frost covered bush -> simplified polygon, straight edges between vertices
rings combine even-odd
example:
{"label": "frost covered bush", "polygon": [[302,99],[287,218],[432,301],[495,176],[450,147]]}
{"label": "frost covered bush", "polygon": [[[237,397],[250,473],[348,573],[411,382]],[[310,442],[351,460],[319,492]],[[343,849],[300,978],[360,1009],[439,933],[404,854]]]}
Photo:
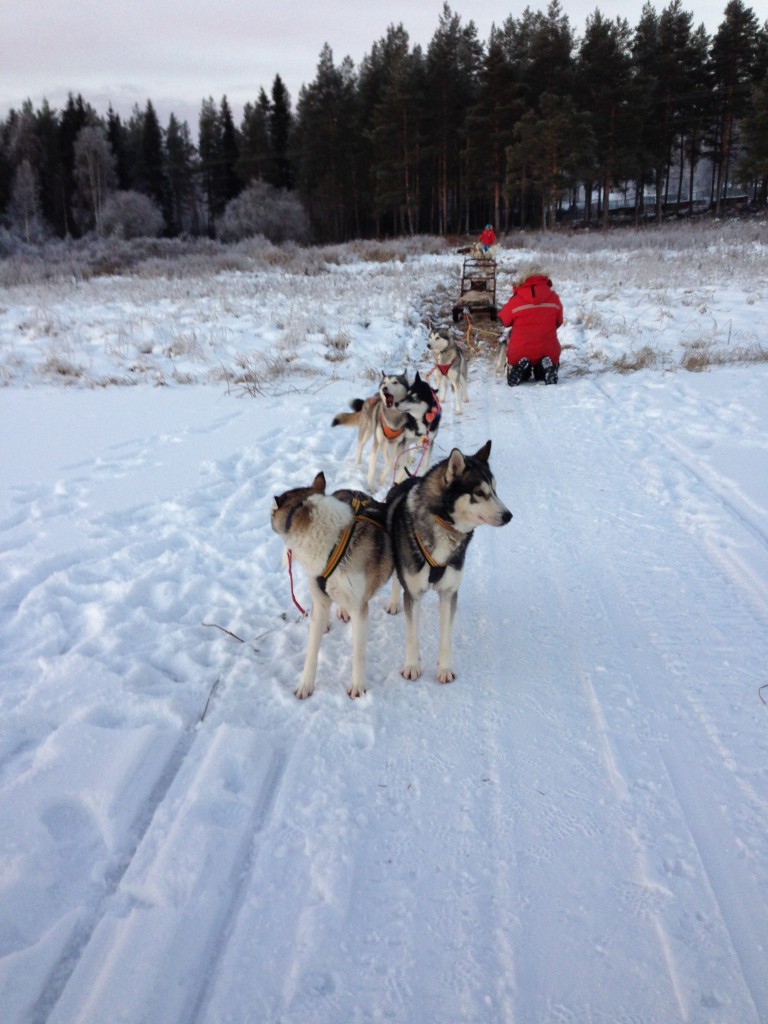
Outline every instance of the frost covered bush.
{"label": "frost covered bush", "polygon": [[260,235],[274,243],[289,241],[305,242],[309,235],[308,220],[302,204],[296,196],[286,190],[275,188],[258,179],[252,183],[238,196],[229,202],[217,225],[217,237],[223,242],[234,242]]}
{"label": "frost covered bush", "polygon": [[104,236],[124,239],[145,238],[156,238],[162,233],[164,226],[164,218],[156,204],[147,195],[134,191],[119,191],[111,194],[104,204],[101,213],[101,232]]}

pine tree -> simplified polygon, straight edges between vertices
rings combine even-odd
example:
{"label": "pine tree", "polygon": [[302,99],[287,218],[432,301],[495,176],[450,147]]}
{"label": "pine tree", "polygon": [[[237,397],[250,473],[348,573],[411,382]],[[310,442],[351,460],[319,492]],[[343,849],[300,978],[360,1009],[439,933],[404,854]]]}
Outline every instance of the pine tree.
{"label": "pine tree", "polygon": [[424,108],[424,61],[420,47],[409,53],[408,34],[399,34],[397,49],[389,48],[386,78],[373,114],[373,121],[367,137],[371,140],[374,172],[373,185],[373,206],[380,228],[392,234],[414,234],[421,230],[421,206],[424,126],[422,112]]}
{"label": "pine tree", "polygon": [[196,152],[187,122],[179,122],[175,116],[171,113],[165,136],[166,140],[166,177],[168,193],[168,208],[166,214],[166,221],[168,233],[173,236],[186,232],[197,234],[200,227],[195,178],[196,174]]}
{"label": "pine tree", "polygon": [[716,140],[714,156],[716,175],[715,198],[715,214],[719,215],[727,191],[734,153],[737,147],[739,122],[748,112],[752,96],[752,89],[759,76],[760,35],[757,18],[752,10],[744,5],[741,0],[730,0],[725,9],[725,17],[713,39],[710,53],[716,106]]}
{"label": "pine tree", "polygon": [[576,74],[576,94],[578,107],[589,112],[592,131],[596,142],[596,155],[602,202],[603,223],[607,226],[609,218],[609,197],[614,182],[629,176],[632,172],[634,143],[629,130],[630,122],[623,117],[631,84],[630,29],[625,19],[606,20],[597,9],[587,20],[586,31],[580,46]]}
{"label": "pine tree", "polygon": [[541,228],[554,227],[556,211],[560,201],[588,171],[594,159],[595,143],[588,115],[577,110],[571,99],[545,94],[540,98],[538,112],[529,109],[515,127],[515,142],[508,151],[510,190],[517,188],[521,194],[521,207],[525,209],[525,194],[528,190],[537,198],[541,213]]}
{"label": "pine tree", "polygon": [[268,180],[273,160],[269,128],[271,107],[269,99],[262,87],[256,104],[245,103],[240,130],[240,143],[239,156],[236,169],[240,181],[244,186],[256,179]]}
{"label": "pine tree", "polygon": [[242,186],[237,170],[239,159],[239,140],[226,94],[222,99],[219,112],[221,124],[221,188],[225,203],[237,196],[241,190]]}
{"label": "pine tree", "polygon": [[152,199],[165,212],[167,208],[167,194],[164,170],[165,158],[163,133],[153,104],[148,99],[144,112],[142,124],[140,162],[140,171],[137,182],[138,190]]}
{"label": "pine tree", "polygon": [[467,115],[466,158],[470,198],[481,200],[482,206],[477,218],[484,223],[489,220],[499,229],[509,228],[509,197],[506,187],[506,150],[513,142],[515,125],[526,110],[522,100],[522,86],[515,80],[514,69],[507,58],[501,34],[493,29],[489,42],[487,53],[479,70],[477,98]]}
{"label": "pine tree", "polygon": [[310,85],[302,88],[298,105],[295,130],[299,191],[312,223],[313,236],[326,241],[342,241],[359,232],[357,170],[359,155],[359,127],[356,94],[356,82],[351,60],[347,57],[337,68],[330,47],[326,44],[321,52],[315,79]]}
{"label": "pine tree", "polygon": [[441,234],[460,229],[463,201],[462,193],[464,162],[462,158],[464,152],[465,113],[475,99],[478,73],[482,56],[482,47],[478,40],[474,22],[462,27],[460,15],[454,14],[447,2],[443,6],[438,27],[427,49],[425,67],[426,108],[430,111],[426,124],[428,156],[430,165],[430,183],[434,199],[435,211],[434,229]]}
{"label": "pine tree", "polygon": [[295,174],[290,155],[290,148],[293,125],[293,117],[291,111],[290,97],[280,76],[276,75],[272,86],[269,126],[273,159],[272,176],[269,181],[274,187],[292,189],[295,185]]}
{"label": "pine tree", "polygon": [[115,112],[110,104],[108,109],[106,130],[108,139],[115,159],[115,167],[119,190],[126,190],[130,188],[132,183],[130,176],[126,137],[125,130],[120,116]]}
{"label": "pine tree", "polygon": [[221,124],[217,106],[212,97],[203,102],[199,120],[199,141],[198,145],[200,164],[200,175],[208,233],[213,237],[215,219],[222,214],[226,203],[221,186],[221,164],[222,142]]}
{"label": "pine tree", "polygon": [[59,173],[56,185],[61,216],[57,228],[60,234],[65,235],[78,231],[73,212],[73,201],[76,187],[74,175],[75,155],[75,142],[81,130],[87,125],[96,123],[97,118],[94,110],[86,104],[81,95],[74,97],[70,92],[66,106],[59,120],[58,142],[59,154]]}
{"label": "pine tree", "polygon": [[768,202],[768,73],[760,84],[753,89],[751,110],[744,120],[742,138],[744,149],[737,168],[737,179],[752,188],[756,204],[764,208]]}

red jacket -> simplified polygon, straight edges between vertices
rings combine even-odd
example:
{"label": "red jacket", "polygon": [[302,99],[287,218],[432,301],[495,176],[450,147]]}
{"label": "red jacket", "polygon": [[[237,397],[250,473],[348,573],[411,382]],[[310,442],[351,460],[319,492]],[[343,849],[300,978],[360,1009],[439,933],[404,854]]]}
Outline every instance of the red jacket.
{"label": "red jacket", "polygon": [[489,247],[493,245],[495,241],[495,233],[492,228],[485,228],[480,237],[480,242],[483,246],[487,246]]}
{"label": "red jacket", "polygon": [[514,289],[512,297],[498,313],[498,319],[507,327],[512,326],[507,349],[507,363],[512,366],[525,357],[535,364],[545,356],[549,356],[555,364],[559,366],[561,347],[557,338],[557,328],[563,324],[562,302],[552,287],[550,279],[542,275],[532,275]]}

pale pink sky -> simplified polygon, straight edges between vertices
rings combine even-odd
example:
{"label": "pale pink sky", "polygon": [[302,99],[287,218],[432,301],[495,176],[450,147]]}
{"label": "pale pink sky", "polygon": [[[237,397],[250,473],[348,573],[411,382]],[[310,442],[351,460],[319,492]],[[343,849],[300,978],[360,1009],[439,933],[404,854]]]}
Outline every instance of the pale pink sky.
{"label": "pale pink sky", "polygon": [[[295,106],[301,85],[313,81],[321,48],[327,41],[337,62],[350,55],[356,66],[391,24],[403,23],[413,45],[427,46],[438,25],[443,0],[409,2],[402,0],[199,0],[0,0],[0,118],[29,98],[37,106],[45,98],[59,109],[70,92],[79,93],[102,114],[110,102],[122,116],[151,99],[164,123],[171,111],[195,127],[202,100],[210,95],[218,101],[226,94],[237,120],[245,102],[255,100],[262,86],[269,94],[275,75],[280,74]],[[458,0],[450,5],[465,24],[473,19],[482,42],[487,40],[492,24],[501,25],[508,16],[520,17],[526,7],[544,11],[548,4],[515,0],[471,0],[463,6]],[[639,20],[644,0],[561,0],[561,6],[577,35],[582,34],[587,18],[597,7],[606,18],[626,17],[632,28]],[[694,27],[702,23],[710,34],[722,23],[726,0],[683,1],[683,9],[693,14]],[[767,16],[761,5],[750,5],[761,21]],[[660,13],[668,3],[653,3]]]}

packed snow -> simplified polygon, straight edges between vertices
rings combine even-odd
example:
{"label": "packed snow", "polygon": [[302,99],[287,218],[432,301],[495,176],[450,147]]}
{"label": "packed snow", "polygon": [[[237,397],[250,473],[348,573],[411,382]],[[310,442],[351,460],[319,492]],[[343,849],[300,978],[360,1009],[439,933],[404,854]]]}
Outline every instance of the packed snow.
{"label": "packed snow", "polygon": [[[490,437],[498,492],[515,516],[503,529],[478,528],[468,552],[455,629],[455,683],[436,683],[437,599],[424,599],[421,680],[403,680],[404,622],[385,614],[386,589],[371,603],[367,695],[349,700],[350,627],[335,619],[322,645],[315,695],[295,700],[309,626],[293,604],[281,539],[269,527],[272,496],[324,472],[331,487],[365,487],[365,465],[354,465],[356,432],[329,424],[351,399],[373,394],[380,369],[428,372],[425,323],[449,322],[463,257],[448,245],[373,260],[362,246],[208,273],[199,262],[107,275],[19,276],[0,292],[0,578],[2,666],[0,750],[0,1018],[5,1024],[764,1024],[768,1019],[768,601],[768,228],[755,222],[633,232],[511,237],[498,248],[500,302],[522,265],[547,266],[565,309],[560,384],[509,387],[495,371],[495,333],[485,324],[472,336],[468,403],[459,417],[446,402],[434,459],[476,450]],[[308,603],[306,581],[295,572],[296,599]]]}

